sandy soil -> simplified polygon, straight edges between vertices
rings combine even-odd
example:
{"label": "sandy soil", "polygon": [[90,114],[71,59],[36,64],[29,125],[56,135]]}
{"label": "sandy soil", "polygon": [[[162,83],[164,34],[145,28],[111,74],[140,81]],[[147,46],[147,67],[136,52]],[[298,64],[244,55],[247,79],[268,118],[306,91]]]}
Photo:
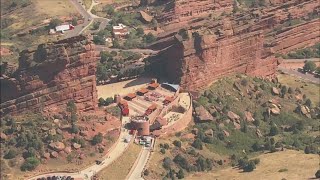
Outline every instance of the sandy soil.
{"label": "sandy soil", "polygon": [[98,96],[98,98],[103,97],[101,98],[114,97],[115,94],[124,95],[134,92],[145,86],[145,85],[151,81],[151,78],[147,77],[140,77],[140,78],[129,80],[116,83],[109,84],[105,85],[97,86]]}
{"label": "sandy soil", "polygon": [[[280,180],[284,178],[288,180],[301,180],[314,178],[315,173],[319,167],[319,155],[311,154],[305,154],[301,151],[285,150],[285,151],[273,153],[264,154],[259,156],[260,159],[260,163],[254,171],[249,173],[243,173],[242,170],[236,169],[229,167],[229,168],[210,173],[198,173],[185,178],[191,180],[210,180],[214,179],[221,180],[268,180]],[[277,172],[281,169],[288,169],[284,172]]]}

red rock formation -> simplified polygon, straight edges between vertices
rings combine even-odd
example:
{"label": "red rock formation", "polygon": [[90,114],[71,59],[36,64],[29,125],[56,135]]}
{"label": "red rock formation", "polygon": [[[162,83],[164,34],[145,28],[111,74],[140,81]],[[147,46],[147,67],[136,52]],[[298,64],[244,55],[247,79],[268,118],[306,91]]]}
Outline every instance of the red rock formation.
{"label": "red rock formation", "polygon": [[165,10],[162,14],[162,15],[158,17],[159,22],[167,24],[171,24],[175,23],[186,22],[190,20],[195,18],[208,16],[210,14],[214,12],[216,12],[231,11],[232,9],[233,4],[234,0],[200,0],[202,1],[196,0],[175,0],[177,1],[172,1],[166,6]]}
{"label": "red rock formation", "polygon": [[[217,20],[205,19],[201,21],[192,22],[192,16],[187,20],[191,23],[184,27],[194,34],[189,34],[190,40],[182,40],[181,36],[170,37],[178,28],[166,32],[160,35],[160,40],[151,47],[157,49],[162,49],[161,53],[157,56],[162,60],[158,61],[157,65],[163,64],[164,68],[166,69],[165,73],[171,80],[181,84],[184,89],[193,91],[198,90],[207,86],[215,80],[221,77],[236,73],[243,73],[256,76],[271,77],[275,75],[276,69],[279,62],[273,55],[275,53],[285,53],[295,49],[313,45],[319,41],[320,36],[319,27],[319,12],[320,6],[317,0],[308,0],[304,1],[294,0],[281,3],[270,2],[279,5],[262,9],[250,10],[244,13],[237,13],[232,16],[223,17],[221,21]],[[294,25],[294,22],[301,24]],[[196,35],[201,33],[201,37]]]}
{"label": "red rock formation", "polygon": [[162,60],[165,61],[166,72],[172,81],[179,82],[183,89],[192,91],[201,89],[207,87],[215,80],[224,76],[236,73],[243,73],[260,76],[268,77],[272,77],[275,73],[276,68],[278,64],[277,60],[272,57],[263,58],[263,36],[260,31],[255,33],[251,33],[240,36],[234,36],[227,38],[218,39],[213,35],[205,35],[200,38],[193,38],[187,41],[179,41],[179,36],[177,39],[175,44],[162,53]]}
{"label": "red rock formation", "polygon": [[293,27],[289,27],[281,31],[280,33],[276,34],[272,43],[275,46],[271,48],[274,52],[284,54],[296,49],[315,45],[315,44],[320,42],[320,19],[316,19]]}
{"label": "red rock formation", "polygon": [[25,50],[20,54],[19,67],[12,78],[6,77],[0,77],[1,89],[1,115],[9,113],[14,114],[27,110],[37,110],[41,108],[52,110],[57,107],[64,107],[69,100],[74,100],[79,110],[84,111],[96,108],[97,103],[96,82],[95,72],[96,70],[96,62],[98,55],[95,51],[95,46],[84,36],[79,36],[52,43],[39,45],[36,50]]}

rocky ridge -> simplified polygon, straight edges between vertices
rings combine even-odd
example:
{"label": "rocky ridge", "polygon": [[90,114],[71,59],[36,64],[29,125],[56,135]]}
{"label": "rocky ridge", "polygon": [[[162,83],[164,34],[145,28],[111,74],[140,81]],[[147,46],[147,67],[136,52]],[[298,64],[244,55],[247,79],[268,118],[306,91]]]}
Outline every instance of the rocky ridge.
{"label": "rocky ridge", "polygon": [[28,49],[21,52],[19,60],[19,69],[14,73],[13,77],[0,77],[1,91],[6,93],[1,93],[1,115],[8,114],[15,114],[27,110],[36,110],[53,111],[61,106],[65,106],[68,101],[74,100],[79,111],[85,111],[95,109],[97,103],[96,80],[95,74],[96,70],[96,62],[98,58],[98,53],[96,53],[94,44],[84,36],[79,36],[52,43],[42,44],[35,50]]}

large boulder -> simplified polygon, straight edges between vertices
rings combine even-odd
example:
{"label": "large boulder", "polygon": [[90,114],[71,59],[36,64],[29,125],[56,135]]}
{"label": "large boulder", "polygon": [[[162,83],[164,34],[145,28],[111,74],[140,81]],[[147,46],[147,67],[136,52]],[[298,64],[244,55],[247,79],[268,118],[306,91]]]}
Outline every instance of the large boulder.
{"label": "large boulder", "polygon": [[278,88],[274,87],[272,87],[272,93],[275,95],[279,95],[280,93]]}
{"label": "large boulder", "polygon": [[73,143],[73,147],[76,149],[77,149],[81,148],[81,144],[75,143]]}
{"label": "large boulder", "polygon": [[280,114],[280,110],[278,106],[274,104],[270,105],[273,107],[270,108],[270,112],[275,115],[279,115]]}
{"label": "large boulder", "polygon": [[56,151],[52,151],[54,152],[51,152],[51,157],[56,158],[59,156],[57,152]]}
{"label": "large boulder", "polygon": [[309,112],[310,114],[310,109],[306,106],[301,106],[300,110],[301,108],[301,113],[304,115],[308,114]]}
{"label": "large boulder", "polygon": [[58,151],[60,151],[64,149],[65,147],[64,143],[60,142],[53,142],[49,144],[49,148],[50,147],[55,150]]}
{"label": "large boulder", "polygon": [[223,131],[224,135],[227,137],[231,136],[230,135],[230,133],[228,131],[224,130]]}
{"label": "large boulder", "polygon": [[247,111],[244,112],[245,119],[247,122],[251,122],[255,120],[254,119],[251,112]]}
{"label": "large boulder", "polygon": [[209,121],[213,121],[214,119],[212,115],[202,106],[200,106],[196,108],[195,109],[196,116],[198,121],[202,122]]}
{"label": "large boulder", "polygon": [[64,150],[64,152],[68,154],[72,152],[72,150],[70,146],[67,146]]}
{"label": "large boulder", "polygon": [[240,116],[231,111],[228,111],[227,115],[229,119],[231,119],[233,121],[239,121],[240,120]]}
{"label": "large boulder", "polygon": [[7,140],[7,135],[1,132],[0,135],[0,140],[4,141]]}
{"label": "large boulder", "polygon": [[45,159],[50,159],[50,153],[44,153],[43,156]]}

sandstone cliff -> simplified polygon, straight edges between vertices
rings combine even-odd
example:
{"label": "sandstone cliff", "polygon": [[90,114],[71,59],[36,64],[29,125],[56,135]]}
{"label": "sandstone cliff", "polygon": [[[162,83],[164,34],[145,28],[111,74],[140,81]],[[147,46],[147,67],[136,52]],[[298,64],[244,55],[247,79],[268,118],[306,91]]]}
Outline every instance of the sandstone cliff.
{"label": "sandstone cliff", "polygon": [[96,108],[97,103],[96,80],[95,74],[98,55],[95,51],[95,47],[84,35],[63,40],[53,43],[39,45],[36,50],[25,50],[20,54],[19,63],[19,69],[14,73],[13,77],[0,77],[1,89],[1,116],[8,113],[15,114],[27,110],[54,110],[60,107],[64,107],[69,100],[74,100],[77,106],[79,111],[84,111]]}
{"label": "sandstone cliff", "polygon": [[[276,53],[286,53],[293,50],[313,45],[318,42],[320,37],[319,22],[319,15],[320,3],[316,0],[308,0],[304,1],[294,0],[290,0],[281,2],[272,1],[273,6],[269,6],[262,9],[251,9],[245,12],[241,12],[222,17],[220,20],[209,18],[204,18],[200,20],[192,21],[198,17],[190,13],[187,17],[189,23],[187,25],[174,28],[161,34],[158,42],[150,46],[155,49],[162,50],[160,54],[154,59],[158,68],[161,64],[165,70],[165,73],[170,80],[180,84],[184,89],[193,91],[201,89],[209,85],[215,80],[223,76],[236,73],[244,73],[250,75],[274,78],[278,62],[273,55]],[[183,39],[178,34],[173,37],[180,28],[188,29],[189,35],[189,40]],[[175,10],[173,17],[179,17],[180,12]],[[189,3],[194,2],[190,0]]]}
{"label": "sandstone cliff", "polygon": [[260,32],[220,39],[213,35],[206,35],[199,37],[192,38],[186,41],[182,41],[177,38],[175,44],[163,52],[161,61],[164,61],[166,73],[170,79],[170,80],[180,84],[183,89],[191,91],[199,90],[208,86],[215,80],[224,76],[237,73],[241,73],[272,78],[274,76],[278,63],[276,59],[272,57],[263,58],[263,35]]}

